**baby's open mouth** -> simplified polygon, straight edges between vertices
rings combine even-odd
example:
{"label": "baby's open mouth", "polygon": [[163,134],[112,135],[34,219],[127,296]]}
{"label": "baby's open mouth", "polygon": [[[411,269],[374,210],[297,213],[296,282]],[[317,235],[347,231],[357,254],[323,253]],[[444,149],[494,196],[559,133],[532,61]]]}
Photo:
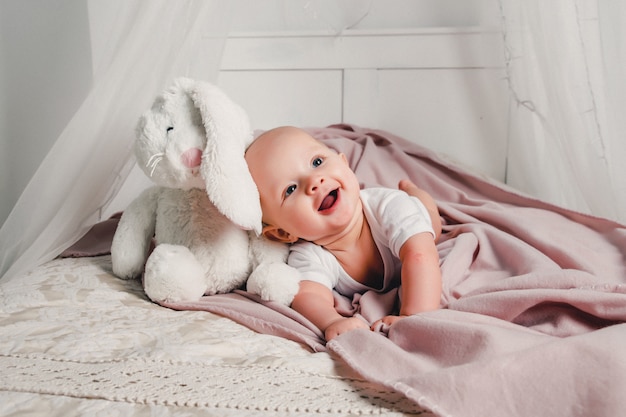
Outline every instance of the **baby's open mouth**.
{"label": "baby's open mouth", "polygon": [[331,191],[323,200],[319,208],[318,207],[318,211],[323,211],[329,209],[334,205],[337,200],[338,193],[338,189],[334,189],[336,190]]}

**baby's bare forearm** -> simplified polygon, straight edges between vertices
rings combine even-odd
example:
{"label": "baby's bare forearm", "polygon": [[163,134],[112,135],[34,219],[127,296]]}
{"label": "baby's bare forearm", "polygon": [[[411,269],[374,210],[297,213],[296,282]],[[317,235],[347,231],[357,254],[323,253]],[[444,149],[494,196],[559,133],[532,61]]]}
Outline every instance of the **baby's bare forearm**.
{"label": "baby's bare forearm", "polygon": [[413,237],[403,246],[401,253],[402,262],[401,315],[410,315],[439,308],[442,288],[441,272],[437,250],[430,234],[421,234]]}
{"label": "baby's bare forearm", "polygon": [[337,312],[334,307],[334,300],[331,291],[322,285],[311,281],[301,281],[299,291],[292,303],[292,308],[307,318],[323,332],[326,339],[328,341],[341,334],[359,328],[367,329],[370,327],[362,320],[355,317],[344,317]]}
{"label": "baby's bare forearm", "polygon": [[441,274],[438,265],[426,265],[422,263],[419,265],[407,265],[407,272],[402,273],[408,277],[402,279],[401,298],[402,302],[401,304],[400,315],[410,315],[439,308],[441,296]]}
{"label": "baby's bare forearm", "polygon": [[334,309],[334,301],[332,293],[329,289],[318,283],[310,281],[301,281],[300,288],[293,301],[291,307],[304,316],[320,329],[323,331],[335,321],[343,317]]}

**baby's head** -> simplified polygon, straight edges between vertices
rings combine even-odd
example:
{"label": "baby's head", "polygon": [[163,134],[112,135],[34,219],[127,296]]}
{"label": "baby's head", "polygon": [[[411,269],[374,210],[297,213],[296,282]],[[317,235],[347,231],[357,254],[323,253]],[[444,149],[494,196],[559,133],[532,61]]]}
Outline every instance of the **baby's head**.
{"label": "baby's head", "polygon": [[264,226],[263,233],[267,238],[289,243],[302,239],[325,245],[340,236],[346,227],[352,225],[361,210],[358,181],[345,156],[329,148],[303,130],[293,127],[281,127],[267,131],[259,136],[246,151],[246,161],[260,194]]}

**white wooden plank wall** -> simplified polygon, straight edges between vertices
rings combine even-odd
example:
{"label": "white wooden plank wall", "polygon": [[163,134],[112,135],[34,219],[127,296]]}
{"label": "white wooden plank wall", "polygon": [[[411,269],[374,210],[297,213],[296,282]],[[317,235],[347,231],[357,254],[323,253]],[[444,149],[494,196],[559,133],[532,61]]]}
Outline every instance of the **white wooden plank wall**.
{"label": "white wooden plank wall", "polygon": [[231,36],[226,42],[218,84],[248,111],[254,128],[265,129],[286,124],[301,126],[321,126],[341,122],[355,123],[362,126],[384,129],[431,148],[498,180],[504,181],[506,173],[507,127],[508,104],[501,34],[484,28],[424,28],[415,30],[344,31],[340,36],[320,32],[298,33],[250,33]]}

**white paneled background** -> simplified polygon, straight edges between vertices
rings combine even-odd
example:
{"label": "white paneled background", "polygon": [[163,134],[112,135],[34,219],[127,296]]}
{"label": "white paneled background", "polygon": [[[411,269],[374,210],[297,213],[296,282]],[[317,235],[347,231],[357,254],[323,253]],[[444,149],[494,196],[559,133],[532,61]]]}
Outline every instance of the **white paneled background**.
{"label": "white paneled background", "polygon": [[279,33],[259,33],[229,37],[226,43],[219,84],[234,99],[247,109],[255,128],[265,129],[284,124],[315,126],[344,122],[388,130],[440,152],[487,175],[503,181],[506,174],[507,128],[508,101],[506,79],[503,64],[502,35],[491,27],[454,28],[408,28],[348,30],[338,35],[315,32],[304,35],[297,32]]}

